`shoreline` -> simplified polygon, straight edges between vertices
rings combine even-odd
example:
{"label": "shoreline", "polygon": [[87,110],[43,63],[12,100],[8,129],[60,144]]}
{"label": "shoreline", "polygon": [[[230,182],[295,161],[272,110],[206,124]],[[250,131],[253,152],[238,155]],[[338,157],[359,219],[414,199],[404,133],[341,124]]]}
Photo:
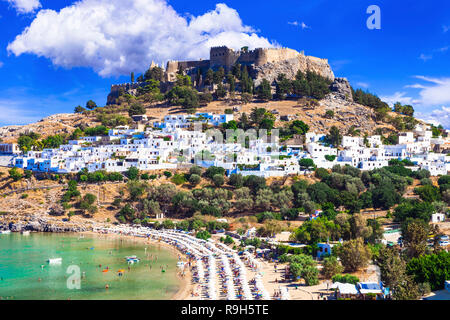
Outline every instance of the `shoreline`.
{"label": "shoreline", "polygon": [[[152,245],[156,247],[161,246],[167,249],[171,253],[172,253],[177,260],[180,255],[187,260],[187,256],[181,252],[176,248],[164,242],[158,242],[152,239],[128,235],[110,233],[108,234],[99,233],[92,231],[83,231],[81,232],[72,232],[75,234],[83,234],[97,236],[105,236],[105,238],[115,238],[131,240],[136,242],[138,241],[143,244]],[[195,287],[192,281],[192,275],[188,267],[187,270],[185,268],[185,276],[181,277],[178,269],[176,275],[180,283],[180,289],[172,296],[170,300],[189,300],[190,293]]]}
{"label": "shoreline", "polygon": [[[87,226],[77,223],[72,223],[63,227],[58,225],[51,220],[35,217],[31,222],[22,220],[11,222],[13,221],[5,221],[5,219],[0,219],[0,230],[8,230],[14,233],[20,233],[23,231],[29,231],[37,233],[56,233],[63,234],[88,235],[103,238],[112,238],[130,240],[136,242],[138,241],[142,244],[146,244],[158,247],[163,247],[171,253],[177,261],[179,256],[183,257],[183,260],[188,260],[186,255],[174,247],[164,242],[158,242],[152,239],[136,236],[113,233],[106,234],[93,231],[93,226]],[[181,276],[178,269],[176,273],[176,276],[180,284],[180,288],[169,300],[190,300],[190,293],[194,290],[195,286],[192,282],[192,275],[189,268],[184,268],[185,276]]]}

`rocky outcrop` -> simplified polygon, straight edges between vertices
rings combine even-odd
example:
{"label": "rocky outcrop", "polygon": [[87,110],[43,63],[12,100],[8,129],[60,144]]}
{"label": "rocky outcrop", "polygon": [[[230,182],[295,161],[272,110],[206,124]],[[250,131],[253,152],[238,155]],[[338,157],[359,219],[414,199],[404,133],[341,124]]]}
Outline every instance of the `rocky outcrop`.
{"label": "rocky outcrop", "polygon": [[31,231],[40,232],[52,232],[56,233],[73,232],[83,232],[90,231],[92,228],[87,225],[78,223],[64,222],[59,222],[48,220],[45,218],[40,217],[29,220],[25,220],[13,221],[6,219],[0,220],[0,230],[9,230],[13,232]]}
{"label": "rocky outcrop", "polygon": [[277,62],[270,62],[260,66],[255,66],[253,76],[255,80],[255,85],[259,85],[263,78],[272,83],[281,74],[285,74],[288,79],[294,79],[296,74],[300,70],[305,73],[305,72],[310,71],[318,74],[332,81],[335,79],[334,74],[327,60],[301,54],[297,57]]}
{"label": "rocky outcrop", "polygon": [[330,87],[330,90],[334,93],[336,98],[340,98],[340,99],[349,101],[353,101],[352,91],[351,88],[350,84],[346,78],[335,78],[334,81]]}

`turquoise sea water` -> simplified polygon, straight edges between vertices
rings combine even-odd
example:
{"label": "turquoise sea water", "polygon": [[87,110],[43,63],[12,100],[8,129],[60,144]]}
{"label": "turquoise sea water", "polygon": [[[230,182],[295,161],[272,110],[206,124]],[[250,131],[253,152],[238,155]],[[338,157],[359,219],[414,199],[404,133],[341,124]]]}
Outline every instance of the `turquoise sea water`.
{"label": "turquoise sea water", "polygon": [[[0,299],[43,300],[57,300],[132,299],[169,299],[180,289],[180,282],[176,275],[176,266],[177,258],[175,254],[167,249],[158,245],[148,245],[138,241],[103,236],[87,235],[82,238],[75,234],[33,233],[27,236],[16,233],[0,235]],[[80,289],[69,289],[67,284],[68,279],[75,274],[68,268],[72,266],[79,267],[81,276]],[[125,256],[137,255],[142,261],[128,266]],[[62,263],[58,265],[51,265],[46,261],[50,258],[62,258]],[[119,276],[117,270],[125,269],[123,276]],[[109,272],[101,272],[108,267]],[[165,272],[161,272],[161,268],[165,268]],[[104,288],[108,285],[109,289]]]}

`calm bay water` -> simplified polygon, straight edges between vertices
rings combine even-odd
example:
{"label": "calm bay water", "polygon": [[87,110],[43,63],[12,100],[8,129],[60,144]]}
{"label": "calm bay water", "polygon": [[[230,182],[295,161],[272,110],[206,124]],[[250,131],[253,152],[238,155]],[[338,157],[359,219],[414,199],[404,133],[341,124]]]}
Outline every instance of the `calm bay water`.
{"label": "calm bay water", "polygon": [[[180,282],[176,276],[176,267],[177,257],[166,248],[156,245],[152,246],[130,240],[103,236],[87,235],[80,239],[78,234],[31,233],[28,237],[17,233],[0,235],[0,299],[68,300],[123,299],[169,299],[180,289]],[[79,266],[81,273],[81,289],[68,289],[67,280],[73,273],[66,270],[72,265]],[[124,257],[134,255],[139,257],[142,261],[129,266]],[[62,258],[62,263],[58,265],[51,265],[46,261],[50,258]],[[117,275],[120,268],[125,270],[123,276]],[[158,257],[157,262],[151,255]],[[108,266],[109,272],[103,272]],[[165,268],[165,272],[161,272],[161,267]],[[109,289],[105,289],[105,285],[109,285]]]}

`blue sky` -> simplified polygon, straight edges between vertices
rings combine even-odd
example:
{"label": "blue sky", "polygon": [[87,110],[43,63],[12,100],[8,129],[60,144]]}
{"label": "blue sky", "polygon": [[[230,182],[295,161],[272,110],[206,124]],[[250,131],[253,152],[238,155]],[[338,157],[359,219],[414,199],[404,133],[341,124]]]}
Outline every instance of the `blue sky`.
{"label": "blue sky", "polygon": [[[185,59],[207,58],[207,46],[222,44],[237,47],[248,45],[252,47],[271,45],[289,47],[310,55],[328,59],[336,75],[347,77],[355,88],[361,87],[377,94],[388,102],[400,101],[414,105],[421,119],[439,121],[450,129],[450,2],[442,0],[416,1],[399,0],[395,1],[335,0],[230,1],[100,0],[82,0],[77,3],[66,0],[0,0],[0,125],[21,124],[32,122],[54,113],[72,112],[75,106],[84,104],[91,98],[100,105],[104,105],[111,84],[128,81],[130,71],[143,72],[152,61],[163,63],[170,59]],[[365,24],[369,16],[366,11],[369,5],[378,5],[381,10],[381,30],[369,30]]]}

